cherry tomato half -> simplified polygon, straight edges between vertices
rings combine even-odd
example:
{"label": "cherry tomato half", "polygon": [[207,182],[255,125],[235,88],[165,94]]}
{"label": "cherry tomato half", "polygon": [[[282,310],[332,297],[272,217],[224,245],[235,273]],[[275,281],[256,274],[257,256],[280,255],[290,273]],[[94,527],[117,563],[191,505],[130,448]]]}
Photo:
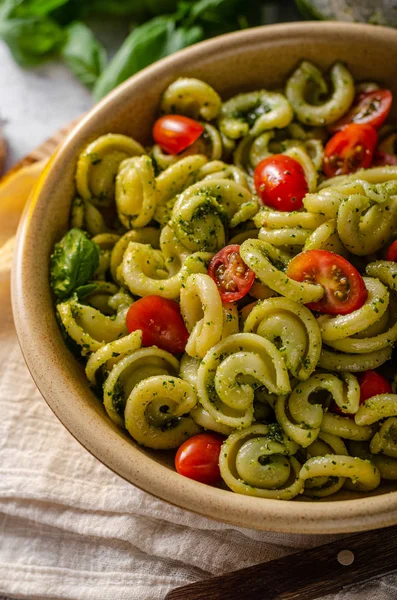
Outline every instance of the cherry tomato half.
{"label": "cherry tomato half", "polygon": [[261,199],[263,204],[274,208],[281,211],[292,211],[299,210],[302,206],[302,200],[308,191],[308,187],[303,168],[299,162],[286,155],[280,154],[276,154],[262,160],[255,168],[254,177],[254,183],[257,194]]}
{"label": "cherry tomato half", "polygon": [[186,477],[204,483],[213,484],[220,480],[220,472],[218,463],[221,448],[224,438],[216,434],[203,433],[194,436],[185,441],[179,448],[176,454],[175,461],[175,465],[177,472]]}
{"label": "cherry tomato half", "polygon": [[196,121],[187,117],[180,115],[165,115],[157,120],[154,124],[152,134],[155,141],[164,151],[170,154],[175,155],[181,152],[194,143],[200,137],[204,130],[204,127]]}
{"label": "cherry tomato half", "polygon": [[142,330],[142,345],[147,347],[155,345],[162,349],[172,353],[178,354],[184,351],[189,335],[182,318],[180,311],[179,304],[175,301],[153,295],[142,298],[132,304],[127,313],[126,320],[127,329],[130,333],[137,330]]}
{"label": "cherry tomato half", "polygon": [[233,302],[239,300],[249,292],[255,280],[255,274],[244,262],[240,256],[240,245],[229,245],[220,250],[212,259],[208,268],[208,274],[215,282],[218,288],[222,302]]}
{"label": "cherry tomato half", "polygon": [[323,313],[335,315],[343,315],[348,314],[358,309],[364,304],[368,294],[362,277],[352,264],[342,257],[334,253],[324,250],[309,250],[301,253],[294,257],[290,262],[287,269],[287,276],[298,281],[304,281],[315,284],[321,284],[324,289],[324,297],[317,302],[307,304],[309,309]]}
{"label": "cherry tomato half", "polygon": [[341,119],[331,126],[330,130],[333,132],[340,130],[350,123],[367,124],[377,129],[383,124],[387,117],[391,107],[392,101],[392,91],[385,89],[373,90],[375,91],[363,92],[358,94],[351,108]]}
{"label": "cherry tomato half", "polygon": [[357,377],[360,387],[360,405],[366,400],[371,397],[379,394],[383,394],[392,393],[392,389],[390,384],[385,378],[380,375],[375,371],[371,370],[358,374]]}
{"label": "cherry tomato half", "polygon": [[397,262],[397,240],[390,245],[387,251],[386,258],[386,260],[390,261]]}
{"label": "cherry tomato half", "polygon": [[332,177],[339,175],[352,173],[361,168],[368,168],[371,164],[377,142],[377,134],[374,128],[369,125],[352,123],[348,125],[342,130],[336,133],[327,143],[324,150],[323,170],[327,177]]}
{"label": "cherry tomato half", "polygon": [[377,150],[374,155],[372,163],[372,167],[373,166],[397,165],[397,157],[396,155]]}

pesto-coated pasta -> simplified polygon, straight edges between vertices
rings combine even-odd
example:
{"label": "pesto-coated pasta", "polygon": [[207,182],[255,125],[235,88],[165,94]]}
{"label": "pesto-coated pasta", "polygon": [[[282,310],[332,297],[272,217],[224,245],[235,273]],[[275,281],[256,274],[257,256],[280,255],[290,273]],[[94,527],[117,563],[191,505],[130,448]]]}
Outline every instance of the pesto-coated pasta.
{"label": "pesto-coated pasta", "polygon": [[[373,81],[356,84],[347,67],[337,61],[326,76],[313,64],[303,60],[286,82],[285,91],[262,89],[239,93],[224,101],[210,84],[192,77],[180,77],[163,91],[156,126],[155,143],[144,146],[126,135],[110,133],[93,140],[81,151],[76,163],[76,191],[71,200],[70,229],[53,250],[50,276],[61,332],[72,351],[84,362],[87,381],[103,402],[104,414],[138,444],[159,451],[193,446],[202,432],[217,444],[213,463],[225,486],[232,491],[261,498],[289,500],[301,495],[307,500],[327,498],[341,491],[372,492],[384,480],[397,481],[397,379],[391,359],[397,338],[397,165],[370,166],[385,158],[393,163],[397,150],[395,127],[383,125],[377,147],[357,146],[347,134],[350,124],[332,135],[347,118],[355,96],[379,89]],[[164,144],[158,129],[168,121],[184,130],[162,130],[176,145]],[[335,135],[354,145],[346,150],[335,149]],[[184,454],[184,448],[176,456],[176,469]],[[201,470],[202,455],[195,457]]]}

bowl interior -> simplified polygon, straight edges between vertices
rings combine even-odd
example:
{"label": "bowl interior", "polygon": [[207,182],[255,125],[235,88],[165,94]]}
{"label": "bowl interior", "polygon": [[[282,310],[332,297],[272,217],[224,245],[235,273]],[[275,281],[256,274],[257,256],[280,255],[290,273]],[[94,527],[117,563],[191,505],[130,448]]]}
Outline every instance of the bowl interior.
{"label": "bowl interior", "polygon": [[[20,227],[13,279],[13,308],[18,335],[26,361],[38,386],[51,408],[73,435],[90,451],[109,467],[134,484],[168,501],[201,514],[246,527],[295,533],[333,533],[380,527],[397,522],[397,492],[385,494],[395,487],[384,487],[366,498],[361,495],[353,499],[345,494],[320,502],[285,502],[239,496],[223,489],[212,488],[178,476],[172,469],[172,453],[152,452],[140,448],[108,419],[100,402],[90,390],[82,366],[66,348],[56,323],[48,280],[49,258],[53,245],[67,229],[70,207],[75,192],[74,175],[78,154],[90,140],[109,132],[129,134],[142,143],[149,143],[151,126],[155,118],[160,96],[169,83],[181,75],[198,77],[208,82],[225,98],[237,92],[262,88],[276,88],[282,86],[290,72],[303,57],[326,69],[337,60],[345,62],[357,80],[374,80],[388,87],[397,95],[397,82],[392,64],[397,57],[397,32],[372,26],[324,23],[304,23],[259,28],[205,42],[158,63],[134,77],[114,92],[89,113],[69,137],[45,171]],[[397,102],[392,115],[397,119]]]}

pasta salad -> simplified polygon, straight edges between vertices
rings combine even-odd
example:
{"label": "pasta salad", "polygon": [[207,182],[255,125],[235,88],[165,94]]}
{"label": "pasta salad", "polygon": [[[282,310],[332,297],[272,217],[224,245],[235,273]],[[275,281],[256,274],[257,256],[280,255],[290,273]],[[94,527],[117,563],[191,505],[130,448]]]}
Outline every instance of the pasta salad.
{"label": "pasta salad", "polygon": [[236,493],[286,500],[302,495],[314,499],[329,496],[343,488],[367,492],[376,489],[382,480],[397,480],[397,382],[392,353],[397,337],[397,129],[385,123],[392,103],[392,93],[373,82],[356,83],[346,66],[336,62],[327,74],[304,60],[286,81],[285,90],[256,90],[222,101],[216,90],[202,80],[186,77],[177,78],[164,92],[152,131],[154,144],[147,148],[126,135],[109,133],[92,141],[79,156],[76,169],[76,195],[72,203],[69,230],[53,249],[50,277],[59,324],[67,344],[84,363],[88,381],[102,401],[108,417],[139,444],[157,450],[176,449],[175,463],[178,473],[204,483],[225,485]]}

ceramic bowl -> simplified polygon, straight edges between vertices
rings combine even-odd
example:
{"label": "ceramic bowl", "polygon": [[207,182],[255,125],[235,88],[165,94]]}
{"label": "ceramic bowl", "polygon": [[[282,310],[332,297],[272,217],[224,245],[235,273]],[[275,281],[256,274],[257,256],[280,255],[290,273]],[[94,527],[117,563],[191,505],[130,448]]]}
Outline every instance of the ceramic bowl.
{"label": "ceramic bowl", "polygon": [[[337,60],[345,61],[357,80],[375,80],[392,89],[397,98],[397,79],[394,74],[397,55],[397,31],[387,28],[353,24],[308,22],[262,27],[220,37],[191,47],[144,70],[111,93],[84,118],[63,144],[46,169],[20,225],[12,285],[15,322],[22,350],[35,382],[51,408],[64,425],[83,446],[111,469],[136,486],[179,507],[235,525],[264,530],[294,533],[335,533],[377,528],[397,523],[397,486],[378,489],[370,496],[349,497],[341,495],[321,501],[278,501],[239,495],[226,490],[208,486],[180,476],[174,471],[169,453],[148,451],[138,447],[130,437],[108,419],[101,403],[89,388],[82,366],[66,348],[56,322],[49,284],[49,258],[54,242],[59,240],[67,228],[69,213],[74,191],[74,173],[78,154],[91,140],[107,132],[124,133],[143,143],[149,142],[151,125],[154,121],[161,94],[170,82],[181,75],[197,77],[207,81],[225,98],[240,91],[281,86],[300,59],[305,58],[326,69]],[[393,118],[397,118],[396,103]]]}

